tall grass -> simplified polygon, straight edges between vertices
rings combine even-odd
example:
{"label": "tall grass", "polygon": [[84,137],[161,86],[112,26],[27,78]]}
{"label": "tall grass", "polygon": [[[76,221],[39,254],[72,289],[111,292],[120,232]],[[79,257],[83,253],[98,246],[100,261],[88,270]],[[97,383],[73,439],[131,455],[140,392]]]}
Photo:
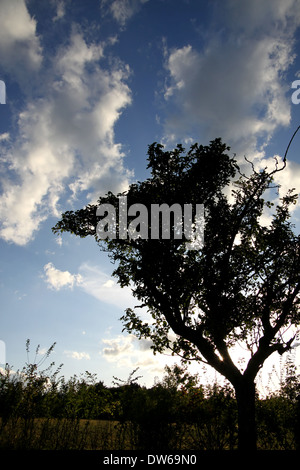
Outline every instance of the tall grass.
{"label": "tall grass", "polygon": [[[166,368],[166,374],[162,381],[149,388],[139,386],[134,370],[126,382],[116,378],[112,387],[107,387],[91,373],[67,380],[60,374],[62,366],[55,369],[53,362],[43,371],[41,367],[53,351],[54,345],[41,357],[38,346],[33,362],[29,360],[30,341],[26,342],[27,362],[21,371],[14,372],[8,364],[0,374],[0,449],[70,450],[202,450],[232,450],[237,448],[237,416],[236,403],[233,392],[229,385],[202,385],[198,376],[191,376],[185,367]],[[257,399],[258,448],[267,450],[274,449],[286,450],[299,449],[300,423],[300,385],[295,366],[289,356],[281,376],[280,391],[271,393],[263,399]]]}

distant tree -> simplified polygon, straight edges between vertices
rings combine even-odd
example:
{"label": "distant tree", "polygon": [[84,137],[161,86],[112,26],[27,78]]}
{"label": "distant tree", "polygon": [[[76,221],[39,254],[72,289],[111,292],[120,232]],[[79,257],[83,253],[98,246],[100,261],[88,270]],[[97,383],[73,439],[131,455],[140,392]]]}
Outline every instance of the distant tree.
{"label": "distant tree", "polygon": [[[96,228],[99,218],[96,213],[98,205],[89,205],[80,210],[65,212],[52,230],[55,234],[66,231],[82,237],[93,235],[101,249],[106,251],[117,265],[113,273],[122,287],[130,286],[141,305],[147,308],[152,318],[151,322],[142,321],[134,310],[128,308],[122,319],[125,329],[141,338],[151,338],[154,352],[161,352],[168,349],[186,360],[204,361],[225,377],[234,387],[238,407],[239,449],[256,449],[255,396],[255,380],[266,359],[276,352],[280,354],[290,350],[295,336],[292,331],[288,337],[287,328],[299,325],[299,298],[300,242],[290,221],[290,205],[296,203],[297,197],[291,189],[274,208],[270,224],[266,226],[261,220],[264,209],[270,210],[274,204],[262,197],[267,191],[274,192],[274,174],[285,169],[285,157],[281,169],[276,161],[274,171],[250,169],[250,176],[243,175],[235,159],[227,154],[229,148],[218,138],[206,146],[194,144],[187,153],[181,144],[171,151],[165,151],[162,145],[154,143],[148,149],[148,167],[152,175],[144,181],[132,184],[126,192],[128,207],[136,203],[151,208],[151,204],[193,204],[205,204],[205,242],[198,250],[187,249],[188,237],[164,239],[119,237],[119,197],[110,192],[98,200],[99,205],[109,203],[116,209],[116,238],[99,239]],[[237,343],[244,343],[250,352],[251,356],[243,371],[233,361],[231,351]]]}

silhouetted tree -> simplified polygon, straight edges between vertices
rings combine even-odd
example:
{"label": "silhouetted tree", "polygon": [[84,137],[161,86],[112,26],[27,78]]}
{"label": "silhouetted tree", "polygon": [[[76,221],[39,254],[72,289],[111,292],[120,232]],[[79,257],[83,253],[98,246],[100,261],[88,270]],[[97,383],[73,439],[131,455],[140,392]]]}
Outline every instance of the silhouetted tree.
{"label": "silhouetted tree", "polygon": [[[217,138],[207,146],[193,144],[188,152],[179,144],[173,151],[165,151],[162,145],[154,143],[148,149],[148,166],[152,176],[142,182],[133,183],[126,192],[128,207],[136,203],[145,205],[151,211],[151,204],[193,204],[205,204],[205,243],[198,249],[187,249],[187,237],[176,238],[175,227],[169,239],[154,239],[119,237],[122,228],[119,224],[119,197],[110,192],[99,200],[99,205],[106,203],[113,205],[116,211],[116,238],[99,239],[96,228],[99,218],[96,213],[98,205],[89,205],[81,210],[65,212],[53,229],[54,233],[67,231],[82,237],[93,235],[101,248],[106,251],[117,266],[113,273],[121,286],[131,286],[138,301],[149,310],[152,320],[148,322],[142,321],[134,310],[128,308],[122,319],[125,329],[141,338],[151,338],[154,351],[161,352],[167,348],[187,360],[204,361],[225,377],[234,386],[238,407],[239,449],[256,449],[255,400],[255,378],[267,358],[276,351],[280,354],[290,350],[295,336],[282,333],[290,326],[299,324],[299,235],[295,235],[289,212],[290,205],[296,203],[297,195],[290,190],[274,208],[270,224],[262,224],[261,219],[264,209],[270,210],[273,204],[262,196],[269,190],[274,191],[274,175],[285,168],[285,158],[280,169],[276,163],[274,171],[256,171],[252,164],[249,177],[242,174],[235,159],[227,154],[229,148]],[[252,354],[243,371],[232,359],[231,348],[242,341]],[[153,228],[149,217],[149,231]]]}

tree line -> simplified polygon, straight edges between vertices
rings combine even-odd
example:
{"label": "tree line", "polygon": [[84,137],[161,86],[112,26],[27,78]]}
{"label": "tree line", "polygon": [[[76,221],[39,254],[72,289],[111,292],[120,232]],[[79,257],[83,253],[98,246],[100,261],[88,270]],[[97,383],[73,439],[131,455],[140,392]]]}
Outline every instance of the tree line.
{"label": "tree line", "polygon": [[[35,449],[148,450],[235,450],[238,446],[238,410],[233,388],[229,382],[221,385],[216,382],[208,385],[202,385],[198,375],[191,375],[185,365],[166,366],[163,378],[151,387],[141,386],[138,382],[140,378],[135,369],[125,381],[115,377],[112,386],[107,386],[93,374],[87,372],[80,377],[74,376],[67,380],[60,374],[62,365],[54,370],[54,363],[41,371],[41,361],[26,364],[22,370],[14,373],[8,365],[0,374],[0,449]],[[288,360],[285,365],[284,376],[278,391],[270,393],[266,398],[256,397],[256,418],[258,433],[258,448],[266,450],[292,450],[300,448],[300,383],[293,360]],[[45,356],[52,352],[52,346]]]}

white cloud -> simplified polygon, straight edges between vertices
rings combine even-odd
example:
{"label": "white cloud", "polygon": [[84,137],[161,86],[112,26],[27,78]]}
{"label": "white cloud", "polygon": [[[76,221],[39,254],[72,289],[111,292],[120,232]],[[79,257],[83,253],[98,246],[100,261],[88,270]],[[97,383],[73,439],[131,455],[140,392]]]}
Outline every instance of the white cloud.
{"label": "white cloud", "polygon": [[[133,297],[133,296],[130,288],[122,288],[117,283],[117,282],[104,272],[97,266],[85,263],[80,266],[78,274],[73,274],[68,271],[63,271],[56,268],[50,261],[44,267],[44,279],[48,287],[57,291],[63,288],[73,289],[74,287],[78,287],[86,293],[105,303],[116,306],[124,311],[127,308],[133,308],[140,303]],[[142,308],[139,313],[147,315]]]}
{"label": "white cloud", "polygon": [[55,290],[59,290],[63,288],[72,288],[77,285],[81,285],[82,279],[79,274],[72,274],[68,271],[61,271],[54,267],[52,263],[50,262],[44,266],[45,278],[48,287]]}
{"label": "white cloud", "polygon": [[146,3],[149,0],[112,0],[114,1],[108,0],[102,0],[102,7],[108,3],[109,3],[109,8],[110,12],[115,20],[123,27],[131,17],[138,12],[142,5]]}
{"label": "white cloud", "polygon": [[102,354],[109,360],[112,358],[113,361],[121,356],[125,355],[130,355],[134,352],[134,347],[133,343],[135,338],[131,335],[125,337],[119,336],[113,339],[103,339],[102,342],[107,346],[103,348]]}
{"label": "white cloud", "polygon": [[[280,185],[279,192],[279,196],[281,197],[287,194],[288,190],[294,188],[296,193],[300,193],[300,164],[296,162],[287,159],[285,169],[276,173],[274,179],[277,184]],[[270,167],[274,167],[275,163],[274,162],[274,158],[264,158],[260,163],[259,168]],[[282,158],[277,155],[278,163],[279,161],[278,168],[282,167]]]}
{"label": "white cloud", "polygon": [[69,351],[64,351],[64,354],[66,354],[68,358],[69,357],[73,359],[80,360],[84,359],[86,360],[90,360],[90,356],[89,354],[85,352]]}
{"label": "white cloud", "polygon": [[[285,170],[277,172],[274,176],[274,182],[279,188],[275,195],[271,198],[273,203],[277,205],[277,204],[281,203],[280,198],[286,196],[289,190],[293,190],[293,194],[297,194],[300,195],[300,164],[296,162],[287,159]],[[300,211],[299,213],[300,206],[300,202],[298,198],[297,204],[289,206],[290,214],[292,215],[293,219],[292,223],[299,223],[300,219]],[[268,210],[266,209],[262,219],[263,224],[267,225],[272,221],[272,216],[275,212],[274,208]],[[260,163],[259,168],[274,168],[274,158],[263,158]],[[278,155],[277,158],[279,163],[278,168],[282,167],[282,160]]]}
{"label": "white cloud", "polygon": [[55,242],[60,246],[62,246],[63,243],[62,238],[59,234],[55,239]]}
{"label": "white cloud", "polygon": [[293,38],[300,16],[300,2],[290,1],[240,2],[233,0],[223,4],[221,9],[222,27],[216,28],[201,50],[197,50],[190,45],[186,45],[168,52],[166,66],[170,79],[165,90],[165,96],[170,112],[165,122],[166,136],[178,138],[191,135],[209,140],[219,136],[239,154],[256,154],[261,150],[258,146],[258,138],[264,138],[265,144],[277,128],[289,125],[291,116],[291,102],[287,92],[290,86],[284,80],[287,71],[295,58],[293,51],[294,42]]}
{"label": "white cloud", "polygon": [[53,18],[53,20],[54,22],[59,20],[63,18],[65,15],[65,5],[63,0],[58,0],[54,1],[52,0],[52,3],[54,3],[56,7],[56,14]]}
{"label": "white cloud", "polygon": [[[252,169],[244,161],[245,155],[255,163],[256,168],[268,167],[273,170],[275,166],[274,156],[266,155],[266,147],[277,130],[290,125],[292,104],[291,103],[290,84],[287,80],[287,74],[295,58],[295,35],[300,19],[300,3],[293,0],[273,0],[246,2],[230,0],[226,2],[219,2],[219,16],[222,20],[222,25],[216,22],[213,34],[206,36],[206,41],[201,50],[188,44],[171,50],[164,46],[168,79],[164,92],[167,113],[164,125],[165,135],[163,141],[167,146],[186,141],[191,137],[204,144],[217,137],[221,137],[235,153],[242,170],[246,172]],[[281,184],[280,195],[284,195],[289,188],[294,187],[299,192],[300,165],[294,162],[288,162],[286,170],[275,175],[276,183]]]}
{"label": "white cloud", "polygon": [[217,45],[205,54],[201,54],[188,45],[174,51],[170,54],[167,65],[171,78],[171,85],[167,88],[165,96],[167,100],[173,99],[183,112],[167,120],[167,128],[169,133],[188,132],[198,127],[207,133],[209,139],[220,136],[228,143],[244,141],[255,145],[257,137],[269,134],[281,125],[288,125],[290,121],[290,104],[285,95],[285,89],[280,80],[280,75],[291,63],[290,57],[282,50],[285,60],[279,58],[275,65],[270,55],[277,53],[278,41],[267,39],[257,43],[251,42],[239,48]]}
{"label": "white cloud", "polygon": [[299,24],[300,14],[299,4],[298,0],[266,0],[263,2],[259,0],[253,0],[250,2],[242,2],[239,0],[227,0],[228,7],[227,12],[225,9],[225,18],[223,17],[231,27],[237,28],[241,28],[244,33],[248,34],[252,33],[257,34],[268,33],[271,28],[274,32],[279,29],[282,33],[282,28],[294,29],[295,25]]}
{"label": "white cloud", "polygon": [[9,140],[10,137],[9,133],[5,132],[7,133],[0,134],[0,143],[1,141],[5,141]]}
{"label": "white cloud", "polygon": [[132,308],[139,303],[133,296],[130,288],[122,288],[117,284],[116,280],[112,279],[97,266],[95,266],[85,263],[80,266],[79,272],[81,279],[80,287],[88,294],[91,295],[99,300],[108,304],[113,305],[124,310],[127,308]]}
{"label": "white cloud", "polygon": [[42,61],[42,50],[39,39],[36,33],[36,23],[35,19],[31,18],[26,7],[26,0],[1,0],[0,7],[0,63],[4,70],[11,75],[14,80],[17,81],[22,88],[28,86],[30,81],[29,78],[40,68]]}
{"label": "white cloud", "polygon": [[5,156],[1,159],[11,171],[1,180],[3,191],[0,201],[0,219],[2,223],[0,235],[4,240],[21,245],[28,243],[34,236],[43,221],[50,215],[58,216],[62,211],[59,205],[62,196],[66,196],[66,188],[72,197],[78,197],[84,191],[89,202],[94,202],[101,192],[105,194],[106,190],[121,191],[126,188],[131,175],[124,167],[122,150],[119,144],[115,143],[114,126],[122,111],[131,101],[130,90],[126,84],[130,69],[118,61],[108,70],[100,66],[104,51],[104,44],[88,44],[84,39],[83,35],[74,29],[68,45],[62,46],[52,61],[52,69],[48,69],[40,89],[43,93],[43,97],[30,99],[18,118],[18,134],[14,140],[1,139]]}
{"label": "white cloud", "polygon": [[123,336],[119,335],[113,338],[105,339],[102,340],[104,346],[100,354],[110,363],[114,363],[117,367],[130,369],[141,368],[141,372],[162,373],[167,362],[174,363],[176,359],[158,354],[154,356],[153,351],[150,349],[151,345],[151,341],[146,339],[142,340],[138,340],[134,335],[128,334],[130,335]]}

